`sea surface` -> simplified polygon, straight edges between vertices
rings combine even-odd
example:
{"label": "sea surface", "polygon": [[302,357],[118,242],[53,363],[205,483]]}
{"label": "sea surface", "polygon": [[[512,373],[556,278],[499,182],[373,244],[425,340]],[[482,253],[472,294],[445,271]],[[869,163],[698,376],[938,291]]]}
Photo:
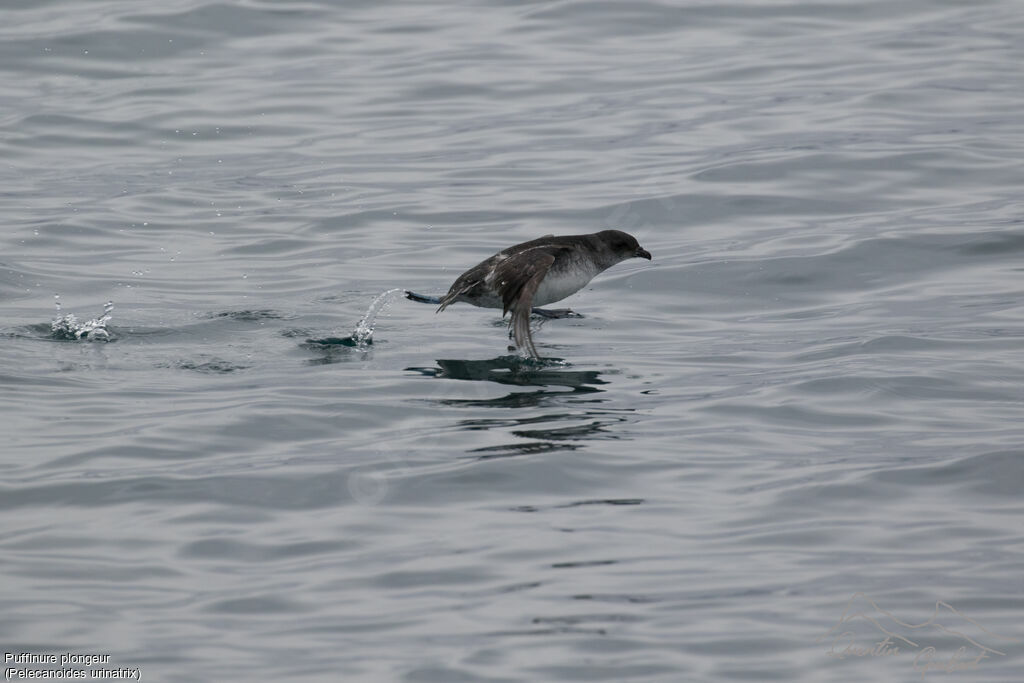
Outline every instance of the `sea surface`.
{"label": "sea surface", "polygon": [[[324,0],[4,0],[0,13],[0,631],[5,677],[53,667],[96,673],[121,669],[144,681],[547,682],[564,681],[1021,682],[1024,645],[1024,6],[1017,0],[662,0],[331,2]],[[511,353],[500,312],[458,305],[443,312],[402,298],[402,290],[442,294],[459,273],[503,247],[546,234],[580,234],[614,227],[633,233],[655,258],[620,263],[564,303],[584,317],[534,322],[540,362]]]}

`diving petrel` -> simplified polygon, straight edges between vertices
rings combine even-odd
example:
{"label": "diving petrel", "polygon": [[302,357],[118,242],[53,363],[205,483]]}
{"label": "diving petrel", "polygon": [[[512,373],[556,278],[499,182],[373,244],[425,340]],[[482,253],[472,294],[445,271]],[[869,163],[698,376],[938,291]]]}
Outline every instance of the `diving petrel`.
{"label": "diving petrel", "polygon": [[503,316],[511,311],[510,327],[517,346],[526,349],[533,358],[539,357],[532,339],[529,322],[531,312],[548,317],[560,317],[572,314],[568,309],[555,311],[535,308],[564,299],[587,285],[593,277],[621,261],[635,257],[651,259],[651,254],[640,246],[633,236],[618,230],[607,230],[591,234],[562,236],[548,235],[504,249],[470,269],[458,277],[444,297],[423,296],[406,290],[406,297],[418,302],[439,304],[438,313],[453,303],[463,301],[480,307],[502,308]]}

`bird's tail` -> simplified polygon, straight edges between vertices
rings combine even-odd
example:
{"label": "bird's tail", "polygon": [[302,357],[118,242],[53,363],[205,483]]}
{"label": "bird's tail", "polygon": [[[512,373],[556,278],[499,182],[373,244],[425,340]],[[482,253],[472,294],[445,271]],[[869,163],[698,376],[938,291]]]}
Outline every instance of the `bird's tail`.
{"label": "bird's tail", "polygon": [[460,297],[472,290],[476,285],[476,283],[465,284],[461,289],[456,290],[455,286],[459,284],[459,281],[456,282],[445,296],[444,296],[433,302],[440,304],[436,312],[439,313],[448,306],[460,300]]}

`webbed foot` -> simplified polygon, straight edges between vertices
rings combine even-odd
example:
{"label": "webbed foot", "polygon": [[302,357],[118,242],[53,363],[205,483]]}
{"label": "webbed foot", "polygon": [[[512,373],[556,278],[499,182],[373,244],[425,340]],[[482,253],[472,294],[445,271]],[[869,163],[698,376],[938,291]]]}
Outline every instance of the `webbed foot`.
{"label": "webbed foot", "polygon": [[537,308],[535,307],[530,311],[534,314],[548,319],[569,318],[583,318],[581,314],[576,313],[570,309],[549,309]]}
{"label": "webbed foot", "polygon": [[408,290],[405,290],[405,297],[411,300],[422,303],[437,305],[441,303],[441,297],[423,295],[417,294]]}

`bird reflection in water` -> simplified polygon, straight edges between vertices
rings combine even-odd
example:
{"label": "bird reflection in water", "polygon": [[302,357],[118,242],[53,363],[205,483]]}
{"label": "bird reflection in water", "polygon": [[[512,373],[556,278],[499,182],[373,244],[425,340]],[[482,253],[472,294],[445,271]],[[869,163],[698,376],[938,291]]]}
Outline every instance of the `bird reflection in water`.
{"label": "bird reflection in water", "polygon": [[540,363],[512,355],[486,360],[437,360],[437,367],[409,367],[406,371],[418,372],[426,376],[449,379],[492,382],[501,384],[530,387],[566,387],[569,391],[555,391],[541,390],[530,392],[514,392],[506,396],[495,399],[443,399],[438,402],[448,405],[467,404],[481,406],[504,407],[526,407],[540,405],[550,398],[567,394],[583,394],[604,392],[597,386],[607,384],[596,370],[581,371],[565,370],[563,365],[546,362]]}
{"label": "bird reflection in water", "polygon": [[[429,377],[484,382],[525,387],[538,387],[533,391],[514,391],[496,398],[439,397],[431,400],[444,406],[496,408],[523,408],[603,403],[604,399],[596,395],[606,391],[599,386],[609,383],[596,371],[566,370],[564,365],[531,360],[511,355],[487,360],[459,360],[437,359],[437,367],[411,367],[406,369]],[[459,420],[457,428],[467,430],[482,430],[512,428],[511,433],[523,441],[474,449],[468,452],[482,459],[578,449],[581,441],[620,438],[606,428],[627,419],[619,410],[600,409],[595,404],[591,409],[538,415],[508,414],[498,418],[482,417]]]}

